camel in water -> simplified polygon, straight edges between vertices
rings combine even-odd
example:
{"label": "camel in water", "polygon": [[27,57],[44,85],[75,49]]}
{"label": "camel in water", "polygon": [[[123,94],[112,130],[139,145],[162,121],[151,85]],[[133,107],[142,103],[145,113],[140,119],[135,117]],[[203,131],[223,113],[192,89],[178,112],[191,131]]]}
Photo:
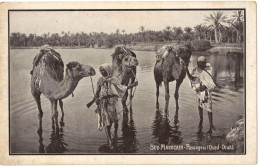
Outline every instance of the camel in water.
{"label": "camel in water", "polygon": [[[129,49],[124,46],[118,46],[115,48],[115,52],[110,56],[112,56],[112,60],[113,76],[117,77],[121,83],[122,85],[127,86],[133,83],[135,83],[134,82],[136,78],[136,68],[138,65],[138,61],[136,57],[136,54]],[[128,92],[126,92],[126,94],[122,99],[123,108],[127,111],[127,107],[126,103],[128,96]],[[131,103],[133,96],[132,97],[132,92],[133,88],[131,89],[130,90],[130,103]]]}
{"label": "camel in water", "polygon": [[41,106],[40,95],[42,94],[50,100],[51,104],[52,112],[52,117],[56,121],[58,116],[57,105],[58,100],[63,115],[64,115],[63,108],[63,104],[62,100],[72,94],[79,82],[82,78],[95,75],[95,70],[90,66],[84,65],[77,62],[69,62],[66,66],[66,72],[65,76],[63,75],[64,71],[64,66],[63,62],[59,53],[54,50],[49,46],[43,46],[40,51],[40,52],[34,59],[34,65],[33,69],[31,73],[32,74],[31,79],[31,92],[37,104],[39,113],[39,118],[42,118],[43,112]]}
{"label": "camel in water", "polygon": [[176,80],[175,96],[176,104],[176,109],[180,108],[179,107],[178,103],[179,93],[179,88],[184,79],[186,75],[185,68],[189,66],[190,58],[192,53],[190,47],[191,46],[185,46],[177,48],[176,50],[171,46],[166,45],[161,48],[157,51],[157,59],[154,68],[154,80],[155,78],[157,92],[156,93],[157,98],[156,101],[156,107],[159,108],[159,104],[158,100],[159,96],[159,87],[163,81],[165,88],[165,108],[167,109],[168,107],[170,95],[169,94],[169,82],[175,81]]}

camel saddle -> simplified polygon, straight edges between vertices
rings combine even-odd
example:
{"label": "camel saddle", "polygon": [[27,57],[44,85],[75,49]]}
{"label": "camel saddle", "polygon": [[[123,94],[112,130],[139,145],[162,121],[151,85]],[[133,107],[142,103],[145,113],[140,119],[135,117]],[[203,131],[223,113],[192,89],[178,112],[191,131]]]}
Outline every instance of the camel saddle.
{"label": "camel saddle", "polygon": [[166,57],[167,54],[164,52],[168,51],[166,52],[171,52],[174,48],[175,47],[168,45],[166,45],[160,48],[160,49],[156,51],[156,61],[158,62],[162,60],[162,59]]}
{"label": "camel saddle", "polygon": [[[49,45],[45,45],[41,47],[39,52],[35,57],[33,61],[33,70],[29,73],[32,74],[33,74],[33,71],[40,61],[43,56],[46,55],[47,55],[47,58],[45,60],[46,62],[49,66],[51,70],[51,72],[49,73],[53,78],[54,79],[58,81],[62,80],[63,78],[64,64],[61,58],[61,55],[57,52],[50,46]],[[35,86],[37,87],[39,85]],[[35,82],[37,83],[37,81]],[[40,84],[40,81],[39,82]]]}
{"label": "camel saddle", "polygon": [[170,68],[168,71],[172,73],[172,75],[176,80],[179,79],[179,76],[182,71],[183,65],[184,65],[181,59],[182,58],[177,57],[175,52],[174,51],[174,47],[169,45],[165,45],[156,52],[156,66],[163,69],[163,65],[162,65],[164,61],[169,55],[169,54],[173,54],[172,58],[168,59],[167,61],[169,62],[167,66],[167,67],[171,67]]}
{"label": "camel saddle", "polygon": [[61,58],[60,54],[54,50],[51,46],[47,45],[45,45],[40,48],[40,52],[35,56],[33,63],[34,66],[38,66],[37,65],[42,57],[42,56],[46,54],[51,55],[53,55],[51,56],[55,59],[54,60],[59,62],[63,64],[64,67],[64,65]]}

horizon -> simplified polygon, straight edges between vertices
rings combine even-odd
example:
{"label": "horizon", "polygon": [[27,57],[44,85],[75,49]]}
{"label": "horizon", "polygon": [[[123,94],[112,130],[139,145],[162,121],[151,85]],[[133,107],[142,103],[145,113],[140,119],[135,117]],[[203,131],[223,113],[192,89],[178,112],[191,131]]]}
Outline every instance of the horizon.
{"label": "horizon", "polygon": [[175,27],[180,27],[183,29],[186,27],[190,27],[193,29],[195,25],[203,24],[207,25],[203,19],[211,13],[217,11],[223,11],[225,16],[231,16],[232,13],[237,10],[212,10],[208,11],[10,11],[10,33],[24,33],[27,35],[32,34],[41,35],[49,33],[52,34],[56,33],[61,34],[61,32],[69,32],[73,34],[84,32],[85,33],[97,32],[98,33],[103,32],[108,34],[115,33],[118,28],[122,34],[122,30],[125,30],[125,34],[136,33],[140,32],[140,26],[144,26],[146,31],[148,30],[157,31],[162,31],[166,26]]}

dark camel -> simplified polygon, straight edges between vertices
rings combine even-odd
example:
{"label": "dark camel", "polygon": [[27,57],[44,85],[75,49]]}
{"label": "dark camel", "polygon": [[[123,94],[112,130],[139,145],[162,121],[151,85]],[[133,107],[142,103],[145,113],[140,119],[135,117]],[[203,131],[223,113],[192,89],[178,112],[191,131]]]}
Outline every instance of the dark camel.
{"label": "dark camel", "polygon": [[57,102],[58,100],[63,115],[64,115],[63,108],[63,104],[62,100],[72,94],[77,86],[79,81],[84,77],[95,75],[95,70],[90,66],[84,65],[77,62],[70,62],[67,64],[66,73],[64,77],[63,74],[64,70],[63,63],[61,57],[57,52],[52,49],[46,50],[41,50],[40,54],[38,54],[34,60],[34,66],[32,73],[31,80],[31,92],[37,104],[39,113],[39,118],[43,117],[43,112],[41,106],[40,95],[42,94],[50,100],[52,109],[52,115],[53,119],[57,120],[58,115],[57,106]]}
{"label": "dark camel", "polygon": [[[138,61],[136,57],[136,54],[129,49],[124,46],[118,46],[115,48],[115,52],[111,55],[112,57],[113,76],[117,77],[118,78],[122,85],[127,86],[133,84],[136,78],[136,66],[138,66]],[[127,109],[126,104],[126,103],[128,96],[128,92],[126,92],[126,94],[122,99],[122,103],[125,111]],[[130,104],[132,100],[132,92],[133,88],[131,88],[130,91]]]}
{"label": "dark camel", "polygon": [[170,96],[169,91],[169,82],[175,81],[176,79],[176,83],[175,94],[174,93],[176,104],[176,109],[180,108],[179,107],[178,102],[179,94],[179,90],[180,86],[184,79],[186,75],[185,68],[188,67],[189,61],[190,63],[190,58],[192,53],[189,46],[185,46],[177,48],[176,50],[171,46],[163,46],[162,48],[157,51],[157,60],[154,67],[154,80],[155,78],[157,92],[156,93],[157,98],[156,103],[156,107],[159,108],[159,104],[158,100],[159,96],[159,87],[163,81],[165,88],[165,107],[167,110]]}

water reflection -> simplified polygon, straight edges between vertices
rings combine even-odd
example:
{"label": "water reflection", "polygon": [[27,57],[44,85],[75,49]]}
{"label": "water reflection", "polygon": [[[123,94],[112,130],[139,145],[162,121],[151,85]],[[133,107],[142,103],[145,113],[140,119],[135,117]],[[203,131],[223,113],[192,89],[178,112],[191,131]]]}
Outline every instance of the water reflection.
{"label": "water reflection", "polygon": [[[29,89],[30,77],[27,75],[31,67],[31,60],[25,61],[20,61],[21,58],[25,58],[34,59],[29,55],[34,55],[31,49],[23,49],[12,53],[12,61],[10,65],[13,69],[10,74],[11,97],[10,108],[10,151],[12,154],[29,153],[33,150],[42,153],[47,153],[46,148],[50,143],[50,139],[52,132],[51,123],[47,122],[51,119],[42,119],[43,130],[36,124],[37,125],[33,132],[29,130],[35,122],[35,102],[32,97]],[[155,103],[150,103],[155,101],[156,91],[153,75],[153,67],[155,60],[155,53],[147,52],[137,52],[140,59],[140,65],[137,71],[137,75],[139,82],[133,102],[133,108],[142,108],[137,111],[133,110],[133,124],[129,124],[131,120],[129,116],[125,120],[129,126],[133,125],[138,132],[134,134],[138,142],[136,144],[138,153],[157,153],[157,151],[150,151],[149,146],[153,137],[152,132],[154,130],[152,125],[156,115]],[[99,133],[96,128],[96,118],[88,118],[86,122],[86,116],[91,117],[92,113],[88,113],[84,111],[85,105],[80,103],[85,103],[86,98],[92,98],[88,95],[92,93],[91,88],[91,82],[87,79],[77,86],[77,100],[68,99],[67,104],[75,111],[69,111],[65,121],[67,126],[63,128],[65,136],[63,137],[66,143],[69,143],[69,147],[65,146],[67,149],[66,153],[74,154],[77,153],[96,153],[98,148],[102,145],[102,139],[105,143],[105,132]],[[230,91],[231,87],[235,91],[235,86],[232,82],[229,87],[227,86],[217,92],[213,92],[213,109],[216,113],[213,116],[217,130],[212,136],[225,134],[230,130],[230,126],[235,124],[237,115],[244,115],[245,109],[244,90],[240,88],[237,92]],[[199,122],[195,94],[189,86],[187,78],[181,86],[180,90],[179,107],[180,105],[179,118],[180,123],[177,122],[175,142],[180,142],[183,137],[182,145],[200,139],[201,144],[206,143],[205,138],[209,139],[209,135],[205,133],[197,134]],[[235,63],[232,58],[220,53],[215,55],[211,53],[209,60],[214,69],[218,66],[215,77],[218,83],[222,86],[221,82],[230,81],[235,81]],[[96,69],[101,60],[110,64],[111,58],[108,53],[104,52],[106,50],[92,49],[92,53],[85,55],[84,53],[90,50],[81,49],[65,49],[63,57],[65,61],[73,61],[72,54],[78,55],[77,60],[95,64]],[[172,96],[169,107],[170,122],[170,126],[174,127],[174,109],[175,105],[173,96],[174,92],[172,91]],[[123,115],[121,117],[117,134],[117,146],[123,145],[122,133]],[[74,130],[78,123],[84,121],[85,126],[76,129],[88,129],[90,132],[79,132]],[[196,65],[197,52],[191,57],[190,70]],[[160,88],[162,92],[160,106],[164,108],[164,86]],[[47,99],[43,98],[42,106],[47,108],[49,103]],[[206,132],[208,120],[205,118],[203,130]],[[35,141],[28,141],[28,139],[36,136]],[[69,120],[72,127],[68,127],[66,120]],[[241,67],[241,77],[243,77],[243,67]],[[97,58],[91,58],[91,55],[97,55]],[[172,83],[172,89],[174,89],[176,83]],[[180,137],[177,131],[181,131]],[[164,111],[161,112],[163,119]],[[95,83],[97,78],[93,78]],[[146,118],[146,122],[142,121]],[[39,127],[38,134],[36,132]],[[213,63],[216,59],[216,64]],[[87,62],[86,59],[91,60]]]}
{"label": "water reflection", "polygon": [[123,114],[122,129],[122,142],[120,146],[119,147],[121,150],[121,152],[128,153],[133,153],[137,151],[138,150],[137,146],[137,142],[136,135],[137,134],[134,121],[133,118],[132,112],[132,107],[130,107],[130,114],[128,118],[128,114]]}
{"label": "water reflection", "polygon": [[98,151],[101,153],[114,153],[119,152],[117,146],[118,134],[117,136],[118,128],[118,123],[115,123],[114,126],[114,132],[112,133],[111,131],[110,135],[111,133],[111,137],[113,142],[113,149],[110,149],[107,143],[99,147]]}
{"label": "water reflection", "polygon": [[202,131],[203,127],[203,123],[204,122],[200,121],[198,127],[197,137],[197,141],[200,142],[204,140],[204,136]]}
{"label": "water reflection", "polygon": [[37,132],[39,137],[39,144],[40,142],[39,149],[39,153],[62,153],[66,151],[66,146],[69,146],[65,143],[64,139],[64,135],[63,128],[65,125],[64,120],[64,116],[62,116],[60,122],[60,128],[57,120],[52,119],[52,131],[50,137],[50,143],[45,149],[45,144],[44,146],[43,141],[42,132],[43,134],[42,125],[42,118],[39,118],[39,127]]}
{"label": "water reflection", "polygon": [[64,142],[64,135],[63,128],[64,126],[65,124],[62,117],[60,123],[64,125],[59,128],[58,121],[53,119],[52,120],[52,130],[53,128],[50,138],[50,143],[46,148],[46,152],[49,153],[62,153],[66,151],[67,150],[65,146],[69,146]]}
{"label": "water reflection", "polygon": [[173,125],[174,123],[172,130],[172,135],[171,139],[170,144],[181,144],[183,139],[181,135],[180,127],[179,122],[179,118],[178,120],[179,115],[179,111],[178,107],[176,107],[176,111],[174,116]]}
{"label": "water reflection", "polygon": [[45,147],[43,143],[43,139],[42,134],[43,130],[42,129],[42,117],[40,117],[39,120],[39,127],[37,131],[37,133],[39,137],[39,145],[40,143],[39,148],[39,153],[45,153],[45,151],[44,147]]}
{"label": "water reflection", "polygon": [[227,87],[232,90],[238,90],[243,87],[243,78],[242,74],[244,69],[243,68],[243,52],[232,51],[230,52],[225,53],[217,52],[213,52],[193,53],[193,55],[191,61],[191,66],[196,66],[196,61],[199,56],[206,56],[208,60],[212,67],[212,75],[214,80],[222,87]]}
{"label": "water reflection", "polygon": [[178,117],[178,109],[176,109],[174,118],[173,119],[173,125],[170,124],[169,116],[168,111],[169,113],[168,109],[166,109],[164,110],[165,114],[163,115],[161,110],[157,109],[155,115],[154,121],[152,125],[152,129],[153,143],[158,144],[163,144],[172,145],[181,144],[183,139],[181,135],[181,134]]}
{"label": "water reflection", "polygon": [[113,139],[114,149],[109,149],[108,145],[106,144],[102,145],[99,149],[99,152],[102,153],[133,153],[137,152],[138,148],[138,141],[136,137],[137,134],[134,121],[132,111],[133,113],[132,107],[130,107],[129,113],[123,113],[122,128],[122,136],[120,137],[118,137],[118,125],[115,125],[114,133],[112,135]]}

